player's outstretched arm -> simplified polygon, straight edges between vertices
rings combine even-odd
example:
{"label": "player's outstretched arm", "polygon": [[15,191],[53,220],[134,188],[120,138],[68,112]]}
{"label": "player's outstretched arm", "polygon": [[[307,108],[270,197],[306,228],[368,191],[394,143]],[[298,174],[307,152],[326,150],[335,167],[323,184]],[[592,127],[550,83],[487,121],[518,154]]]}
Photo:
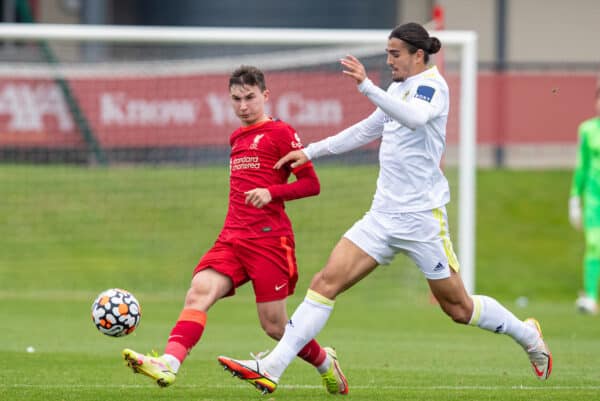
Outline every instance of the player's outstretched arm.
{"label": "player's outstretched arm", "polygon": [[302,165],[309,161],[308,156],[301,150],[294,150],[283,156],[280,160],[276,162],[273,168],[275,169],[279,169],[287,163],[291,162],[290,167],[293,169]]}
{"label": "player's outstretched arm", "polygon": [[307,165],[294,173],[297,179],[295,182],[282,184],[272,185],[267,188],[256,188],[245,192],[245,203],[250,204],[259,209],[265,206],[275,199],[280,199],[287,201],[312,196],[317,196],[320,192],[320,182],[312,165]]}
{"label": "player's outstretched arm", "polygon": [[280,199],[287,201],[318,195],[320,192],[320,182],[312,164],[308,163],[301,167],[293,170],[293,173],[296,177],[296,181],[283,184],[271,185],[268,189],[273,199]]}

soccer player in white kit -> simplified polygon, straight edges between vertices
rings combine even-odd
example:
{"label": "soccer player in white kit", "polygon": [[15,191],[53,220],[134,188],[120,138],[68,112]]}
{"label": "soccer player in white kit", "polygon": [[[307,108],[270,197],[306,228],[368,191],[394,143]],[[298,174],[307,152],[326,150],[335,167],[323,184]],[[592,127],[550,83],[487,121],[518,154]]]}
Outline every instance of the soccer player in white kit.
{"label": "soccer player in white kit", "polygon": [[410,257],[424,274],[431,290],[443,311],[457,323],[467,324],[512,337],[527,353],[535,374],[541,380],[547,379],[552,370],[552,356],[542,337],[539,323],[533,317],[522,321],[494,299],[488,296],[468,294],[458,273],[459,265],[451,244],[445,205],[450,201],[449,185],[440,167],[446,139],[446,126],[449,109],[449,92],[447,84],[435,66],[428,67],[429,55],[440,51],[441,43],[419,24],[407,23],[394,29],[389,36],[387,46],[387,63],[392,71],[393,82],[385,92],[370,81],[361,62],[351,55],[341,60],[344,74],[358,84],[358,88],[377,108],[369,117],[335,135],[311,144],[306,149],[290,152],[274,166],[278,168],[288,163],[294,168],[318,157],[348,152],[381,137],[379,153],[380,172],[371,209],[345,233],[333,250],[324,268],[314,276],[305,299],[296,310],[286,327],[285,334],[273,351],[261,360],[238,360],[221,356],[219,362],[238,377],[248,381],[262,391],[273,392],[284,371],[304,345],[321,331],[328,319],[338,295],[358,282],[381,264],[388,264],[396,254],[403,253]]}

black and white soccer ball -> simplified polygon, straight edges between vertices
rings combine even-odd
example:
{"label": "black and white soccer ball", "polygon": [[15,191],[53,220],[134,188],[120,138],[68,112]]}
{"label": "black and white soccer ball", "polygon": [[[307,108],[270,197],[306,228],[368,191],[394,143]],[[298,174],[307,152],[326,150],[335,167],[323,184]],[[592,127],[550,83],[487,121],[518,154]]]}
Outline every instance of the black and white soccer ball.
{"label": "black and white soccer ball", "polygon": [[102,333],[108,336],[115,337],[125,336],[133,332],[139,324],[141,317],[141,308],[139,303],[135,297],[125,289],[114,288],[101,292],[93,303],[91,308],[92,316],[92,320],[98,330]]}

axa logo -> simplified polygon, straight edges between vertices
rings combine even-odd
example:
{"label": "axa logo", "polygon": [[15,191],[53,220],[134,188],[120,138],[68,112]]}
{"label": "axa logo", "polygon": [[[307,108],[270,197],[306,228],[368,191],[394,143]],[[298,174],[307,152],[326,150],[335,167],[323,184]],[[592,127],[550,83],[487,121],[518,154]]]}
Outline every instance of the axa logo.
{"label": "axa logo", "polygon": [[[19,132],[42,132],[47,129],[48,119],[56,121],[58,131],[67,133],[74,131],[75,127],[66,101],[60,88],[53,83],[46,82],[42,83],[9,83],[0,87],[0,116],[7,115],[6,129]],[[98,94],[99,122],[106,126],[142,126],[191,125],[196,123],[199,111],[197,101],[193,99],[150,99],[129,97],[125,92],[112,93],[104,92]],[[87,113],[91,110],[82,110]]]}
{"label": "axa logo", "polygon": [[250,146],[249,149],[254,150],[256,150],[260,141],[264,136],[264,134],[257,134],[254,138],[253,142]]}
{"label": "axa logo", "polygon": [[43,132],[48,118],[54,119],[60,132],[66,133],[74,131],[74,124],[61,90],[55,85],[51,83],[8,83],[0,88],[0,116],[8,115],[6,129],[19,132]]}

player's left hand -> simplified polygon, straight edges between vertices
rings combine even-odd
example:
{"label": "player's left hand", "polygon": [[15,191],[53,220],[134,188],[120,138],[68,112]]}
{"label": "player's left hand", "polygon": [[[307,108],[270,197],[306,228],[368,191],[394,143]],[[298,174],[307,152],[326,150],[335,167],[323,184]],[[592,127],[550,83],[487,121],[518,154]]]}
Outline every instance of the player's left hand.
{"label": "player's left hand", "polygon": [[364,65],[355,57],[351,55],[348,55],[340,60],[341,63],[344,68],[343,73],[348,76],[356,80],[357,84],[362,83],[367,77],[366,71]]}
{"label": "player's left hand", "polygon": [[306,154],[301,150],[294,150],[296,151],[291,151],[280,159],[280,160],[276,162],[273,168],[275,169],[279,169],[287,163],[291,162],[290,167],[293,169],[308,162],[309,160]]}
{"label": "player's left hand", "polygon": [[271,202],[272,197],[268,189],[264,188],[256,188],[245,192],[246,197],[245,200],[245,204],[251,204],[257,208],[261,208]]}

